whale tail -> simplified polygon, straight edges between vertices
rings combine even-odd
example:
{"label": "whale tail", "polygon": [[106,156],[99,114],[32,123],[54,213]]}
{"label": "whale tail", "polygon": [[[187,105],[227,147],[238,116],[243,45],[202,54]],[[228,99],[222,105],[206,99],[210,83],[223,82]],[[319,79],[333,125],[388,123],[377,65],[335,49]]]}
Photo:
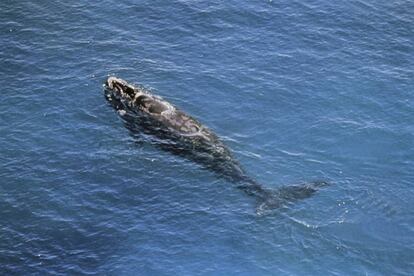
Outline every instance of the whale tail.
{"label": "whale tail", "polygon": [[321,188],[329,185],[328,182],[322,181],[316,181],[308,183],[299,185],[286,186],[276,189],[277,190],[263,188],[263,187],[257,184],[249,187],[249,189],[242,189],[247,193],[256,197],[258,202],[256,209],[256,215],[264,215],[270,212],[271,210],[284,207],[297,201],[311,197],[311,196]]}

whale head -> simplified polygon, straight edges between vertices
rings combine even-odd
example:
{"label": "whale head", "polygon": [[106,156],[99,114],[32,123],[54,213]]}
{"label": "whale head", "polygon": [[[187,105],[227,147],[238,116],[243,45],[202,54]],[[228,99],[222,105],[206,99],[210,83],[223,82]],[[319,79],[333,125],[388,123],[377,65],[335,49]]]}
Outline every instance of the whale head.
{"label": "whale head", "polygon": [[150,115],[159,114],[167,110],[174,110],[173,106],[167,102],[162,100],[162,98],[154,95],[146,91],[141,88],[132,86],[132,85],[127,83],[125,80],[111,76],[106,81],[104,85],[105,90],[107,99],[109,101],[113,104],[116,109],[123,108],[130,109],[139,110]]}
{"label": "whale head", "polygon": [[136,88],[126,82],[125,80],[111,76],[106,81],[104,85],[105,89],[110,91],[112,95],[119,99],[127,100],[128,101],[132,101],[137,95],[142,93]]}

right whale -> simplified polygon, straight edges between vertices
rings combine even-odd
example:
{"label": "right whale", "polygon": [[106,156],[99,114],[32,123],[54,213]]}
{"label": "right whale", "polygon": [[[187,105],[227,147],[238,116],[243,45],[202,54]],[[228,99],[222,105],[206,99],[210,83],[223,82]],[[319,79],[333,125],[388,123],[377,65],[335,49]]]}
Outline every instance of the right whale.
{"label": "right whale", "polygon": [[284,186],[277,189],[266,188],[259,184],[252,178],[247,175],[240,164],[233,156],[231,152],[213,132],[197,120],[182,111],[160,97],[141,87],[134,86],[119,78],[109,76],[104,85],[105,95],[108,101],[121,116],[127,129],[136,137],[144,135],[151,138],[152,143],[165,150],[184,157],[193,161],[214,172],[219,176],[235,184],[237,188],[249,195],[255,197],[257,202],[256,214],[261,215],[265,214],[271,210],[285,206],[300,199],[308,198],[321,187],[328,184],[324,181],[316,181],[299,185]]}

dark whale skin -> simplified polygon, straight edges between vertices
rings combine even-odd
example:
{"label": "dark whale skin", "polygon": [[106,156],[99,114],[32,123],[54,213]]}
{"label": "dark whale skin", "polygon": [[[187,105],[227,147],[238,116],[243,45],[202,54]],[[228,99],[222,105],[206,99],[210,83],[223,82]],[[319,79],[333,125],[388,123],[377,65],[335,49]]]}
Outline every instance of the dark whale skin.
{"label": "dark whale skin", "polygon": [[256,214],[263,215],[274,209],[282,207],[292,202],[309,197],[321,187],[328,184],[324,181],[318,181],[299,185],[285,186],[275,190],[265,188],[245,173],[239,162],[235,159],[230,151],[215,133],[194,118],[160,97],[141,87],[134,86],[119,78],[109,77],[104,85],[105,96],[110,104],[121,116],[125,126],[137,140],[142,140],[142,135],[149,137],[151,143],[164,150],[191,160],[233,183],[241,190],[257,199]]}

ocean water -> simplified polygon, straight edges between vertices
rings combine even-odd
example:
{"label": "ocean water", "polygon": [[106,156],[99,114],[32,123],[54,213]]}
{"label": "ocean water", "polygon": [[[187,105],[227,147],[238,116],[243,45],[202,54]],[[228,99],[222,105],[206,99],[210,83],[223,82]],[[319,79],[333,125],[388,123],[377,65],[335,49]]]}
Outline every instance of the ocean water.
{"label": "ocean water", "polygon": [[[1,0],[0,5],[0,275],[64,275],[68,274],[111,275],[413,275],[414,268],[414,2],[402,0],[388,1],[284,1],[21,1]],[[254,215],[255,203],[231,184],[191,162],[146,144],[136,143],[103,96],[102,84],[108,75],[114,75],[145,86],[194,116],[216,132],[231,149],[249,174],[268,188],[320,179],[327,180],[332,184],[312,197],[266,216]]]}

